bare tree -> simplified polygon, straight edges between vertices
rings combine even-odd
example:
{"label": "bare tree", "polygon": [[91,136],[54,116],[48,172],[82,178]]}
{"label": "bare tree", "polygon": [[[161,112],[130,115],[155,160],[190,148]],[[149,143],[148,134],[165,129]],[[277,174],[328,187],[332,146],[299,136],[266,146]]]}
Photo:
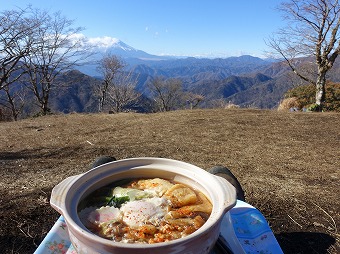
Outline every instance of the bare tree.
{"label": "bare tree", "polygon": [[138,100],[142,94],[136,91],[136,87],[138,80],[138,76],[134,76],[132,72],[118,72],[115,76],[111,83],[108,85],[107,92],[108,98],[107,98],[109,109],[116,113],[122,112],[138,104]]}
{"label": "bare tree", "polygon": [[111,54],[109,54],[105,56],[99,61],[98,71],[102,74],[103,78],[103,81],[100,86],[98,90],[99,94],[99,111],[100,113],[103,109],[107,99],[107,95],[109,87],[113,85],[114,81],[115,78],[118,74],[126,65],[123,61],[123,60],[116,56]]}
{"label": "bare tree", "polygon": [[186,92],[184,96],[185,99],[188,104],[189,104],[189,108],[192,109],[196,108],[204,99],[204,96],[199,94],[197,94],[190,92]]}
{"label": "bare tree", "polygon": [[[314,85],[316,89],[315,102],[320,111],[325,101],[325,88],[327,72],[332,68],[334,63],[340,52],[339,28],[340,24],[340,7],[339,0],[290,0],[281,4],[279,10],[283,12],[288,23],[288,27],[282,29],[272,38],[268,40],[267,44],[287,62],[292,71],[302,79]],[[307,56],[313,56],[316,69],[315,77],[309,73],[300,69],[299,58]]]}
{"label": "bare tree", "polygon": [[25,83],[28,89],[32,91],[43,115],[47,114],[50,110],[48,106],[49,102],[51,89],[55,88],[55,78],[60,74],[73,68],[74,66],[88,57],[86,49],[83,46],[83,37],[77,37],[77,35],[83,28],[72,28],[73,21],[62,16],[60,12],[55,13],[51,15],[44,11],[34,10],[30,18],[32,21],[40,21],[39,27],[35,29],[32,36],[35,43],[34,43],[30,49],[30,54],[24,57],[24,61],[27,74],[27,78]]}
{"label": "bare tree", "polygon": [[32,36],[33,31],[40,25],[40,21],[36,20],[32,21],[25,17],[30,13],[29,9],[25,9],[23,10],[17,10],[5,11],[0,14],[0,90],[18,80],[21,76],[23,74],[21,60],[30,53],[31,47],[34,43]]}
{"label": "bare tree", "polygon": [[13,87],[9,86],[5,86],[0,93],[0,104],[3,108],[7,108],[10,112],[13,120],[17,121],[20,114],[21,114],[25,104],[25,98],[27,91],[22,87],[17,87],[14,89],[10,89]]}
{"label": "bare tree", "polygon": [[154,100],[157,106],[159,111],[168,111],[176,109],[182,105],[183,101],[183,94],[184,94],[183,90],[182,81],[179,79],[172,78],[167,80],[162,77],[157,77],[147,84],[152,94]]}
{"label": "bare tree", "polygon": [[32,36],[35,30],[40,26],[41,22],[40,20],[33,20],[28,18],[31,13],[30,6],[25,9],[22,9],[5,11],[0,14],[0,88],[1,96],[0,101],[1,105],[8,109],[11,113],[14,120],[17,120],[24,106],[24,94],[26,93],[23,89],[14,83],[18,82],[25,73],[23,66],[23,59],[30,54],[32,48],[35,43]]}

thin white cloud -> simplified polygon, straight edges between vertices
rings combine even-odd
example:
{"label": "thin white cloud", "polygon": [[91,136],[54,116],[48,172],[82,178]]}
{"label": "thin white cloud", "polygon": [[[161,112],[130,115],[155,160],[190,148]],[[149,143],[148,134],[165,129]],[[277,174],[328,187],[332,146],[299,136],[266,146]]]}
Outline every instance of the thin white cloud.
{"label": "thin white cloud", "polygon": [[74,34],[69,38],[76,42],[82,42],[84,46],[85,45],[103,48],[107,48],[110,47],[115,44],[120,42],[120,40],[119,39],[107,36],[98,37],[94,37],[90,38],[85,36],[84,34],[78,33],[79,34]]}
{"label": "thin white cloud", "polygon": [[104,37],[100,37],[88,38],[88,40],[89,44],[98,46],[99,47],[104,47],[106,48],[111,46],[119,42],[120,40],[116,38],[114,38],[107,36],[102,36]]}

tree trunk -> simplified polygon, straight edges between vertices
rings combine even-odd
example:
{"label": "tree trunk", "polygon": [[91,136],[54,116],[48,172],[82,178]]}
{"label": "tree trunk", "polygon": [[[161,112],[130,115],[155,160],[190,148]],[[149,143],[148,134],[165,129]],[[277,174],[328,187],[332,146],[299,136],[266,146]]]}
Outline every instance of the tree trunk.
{"label": "tree trunk", "polygon": [[103,111],[105,98],[105,91],[102,91],[102,94],[100,98],[99,99],[99,104],[98,111],[101,112]]}
{"label": "tree trunk", "polygon": [[42,115],[47,115],[50,111],[50,110],[45,102],[42,106],[41,111],[42,111]]}
{"label": "tree trunk", "polygon": [[10,108],[12,116],[14,121],[17,121],[18,117],[18,113],[19,114],[16,108],[16,107],[13,96],[11,95],[9,91],[9,87],[8,86],[3,89],[5,90],[8,100],[7,98],[9,105],[10,103]]}
{"label": "tree trunk", "polygon": [[326,72],[320,71],[319,71],[316,83],[316,93],[315,97],[316,99],[315,103],[318,105],[319,109],[319,111],[322,111],[322,107],[324,106],[325,98],[325,92],[326,76]]}
{"label": "tree trunk", "polygon": [[51,110],[50,109],[48,106],[49,98],[49,93],[46,93],[43,97],[41,107],[42,113],[41,111],[42,115],[46,115],[50,113]]}

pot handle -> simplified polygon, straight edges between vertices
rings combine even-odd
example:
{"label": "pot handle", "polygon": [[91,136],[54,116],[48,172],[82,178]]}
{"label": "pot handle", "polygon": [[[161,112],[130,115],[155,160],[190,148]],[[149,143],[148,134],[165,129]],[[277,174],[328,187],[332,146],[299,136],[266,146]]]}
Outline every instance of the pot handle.
{"label": "pot handle", "polygon": [[66,195],[68,191],[70,186],[81,176],[81,174],[79,175],[71,176],[65,179],[54,187],[52,190],[51,194],[50,203],[52,207],[62,215],[63,215],[63,211],[65,210],[65,201]]}
{"label": "pot handle", "polygon": [[237,196],[236,189],[231,183],[222,177],[215,175],[215,176],[220,183],[221,183],[223,193],[224,194],[220,196],[223,197],[224,207],[224,212],[226,212],[236,205],[237,200]]}

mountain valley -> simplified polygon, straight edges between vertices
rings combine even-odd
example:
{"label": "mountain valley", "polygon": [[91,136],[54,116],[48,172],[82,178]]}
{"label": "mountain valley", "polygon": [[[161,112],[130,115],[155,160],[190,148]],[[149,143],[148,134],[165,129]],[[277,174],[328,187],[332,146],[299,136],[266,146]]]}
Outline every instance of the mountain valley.
{"label": "mountain valley", "polygon": [[[143,105],[133,111],[150,112],[148,106],[151,98],[147,88],[148,82],[157,77],[181,79],[184,91],[200,95],[205,99],[198,105],[202,108],[220,107],[229,104],[234,104],[244,108],[276,109],[287,90],[304,83],[292,73],[284,62],[268,60],[246,55],[238,57],[220,58],[213,59],[189,57],[185,58],[154,56],[143,51],[135,49],[118,40],[118,43],[108,48],[97,49],[97,52],[90,61],[74,70],[63,73],[56,79],[56,89],[51,91],[50,106],[52,112],[98,112],[98,97],[95,90],[101,82],[101,78],[97,68],[97,61],[108,53],[116,55],[122,59],[127,65],[128,70],[138,77],[136,88],[142,95]],[[27,104],[24,108],[24,114],[31,115],[34,111],[34,99],[32,95],[28,94]],[[338,60],[329,77],[333,82],[340,82],[340,65]]]}

